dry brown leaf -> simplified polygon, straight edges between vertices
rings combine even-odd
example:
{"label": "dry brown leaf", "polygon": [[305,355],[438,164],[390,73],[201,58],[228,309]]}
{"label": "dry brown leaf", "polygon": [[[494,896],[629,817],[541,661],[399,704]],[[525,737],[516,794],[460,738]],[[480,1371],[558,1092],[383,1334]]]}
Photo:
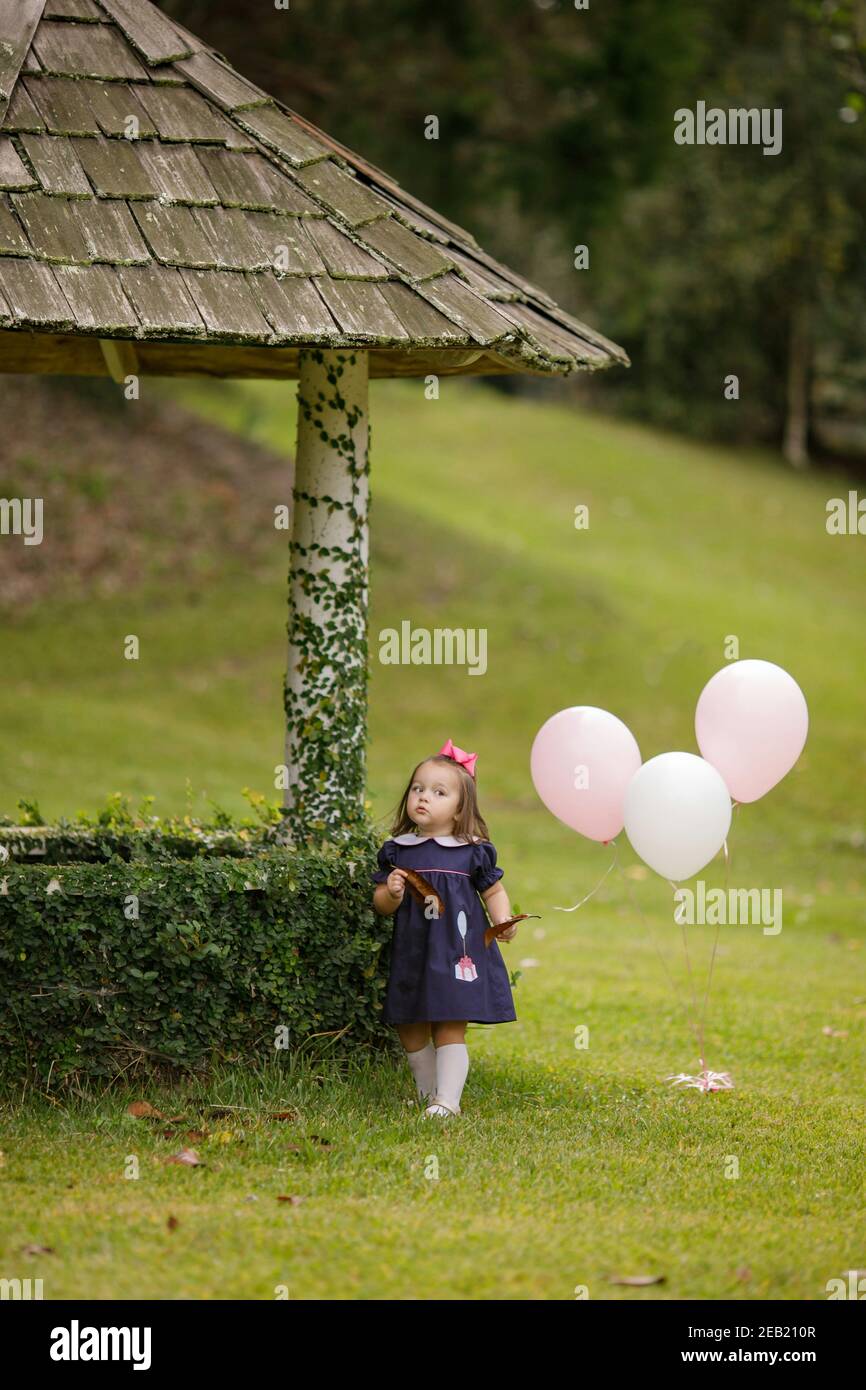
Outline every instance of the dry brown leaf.
{"label": "dry brown leaf", "polygon": [[416,871],[398,866],[390,861],[392,869],[400,867],[405,876],[405,883],[416,902],[423,906],[431,899],[435,902],[437,915],[441,919],[445,914],[445,904],[436,890],[429,881]]}
{"label": "dry brown leaf", "polygon": [[138,1118],[153,1118],[165,1120],[165,1116],[146,1101],[137,1101],[131,1103],[127,1109],[127,1113],[132,1116]]}
{"label": "dry brown leaf", "polygon": [[272,1120],[283,1121],[294,1121],[297,1117],[297,1111],[293,1110],[288,1110],[284,1111],[271,1113],[268,1117]]}
{"label": "dry brown leaf", "polygon": [[277,1202],[291,1203],[290,1204],[295,1205],[299,1204],[303,1201],[303,1197],[298,1195],[285,1195],[281,1194],[276,1197]]}
{"label": "dry brown leaf", "polygon": [[54,1248],[36,1244],[29,1244],[22,1248],[22,1254],[28,1256],[36,1256],[55,1253]]}
{"label": "dry brown leaf", "polygon": [[169,1231],[173,1231],[177,1229],[180,1223],[174,1215],[170,1214],[168,1217],[166,1225]]}
{"label": "dry brown leaf", "polygon": [[484,938],[485,946],[489,946],[494,938],[499,936],[503,932],[513,925],[529,918],[535,918],[540,919],[540,914],[527,914],[523,913],[514,916],[496,925],[490,925],[485,929]]}

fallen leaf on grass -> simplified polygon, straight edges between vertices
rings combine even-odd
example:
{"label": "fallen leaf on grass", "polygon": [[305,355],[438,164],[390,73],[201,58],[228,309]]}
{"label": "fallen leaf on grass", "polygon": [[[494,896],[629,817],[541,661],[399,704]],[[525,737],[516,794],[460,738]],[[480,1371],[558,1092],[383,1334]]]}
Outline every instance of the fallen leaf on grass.
{"label": "fallen leaf on grass", "polygon": [[29,1256],[36,1256],[55,1253],[54,1248],[36,1244],[29,1244],[22,1248],[22,1254]]}
{"label": "fallen leaf on grass", "polygon": [[166,1156],[162,1161],[167,1164],[179,1164],[189,1166],[206,1166],[200,1159],[194,1149],[184,1148],[177,1154]]}
{"label": "fallen leaf on grass", "polygon": [[620,1285],[632,1287],[641,1287],[659,1284],[666,1282],[666,1276],[657,1276],[645,1275],[643,1276],[609,1276],[608,1282],[615,1285]]}
{"label": "fallen leaf on grass", "polygon": [[157,1118],[161,1120],[166,1120],[165,1116],[146,1101],[137,1101],[131,1103],[127,1109],[127,1113],[132,1116],[138,1118]]}
{"label": "fallen leaf on grass", "polygon": [[295,1205],[299,1204],[303,1201],[303,1197],[298,1195],[284,1195],[277,1195],[276,1200],[279,1202],[286,1202]]}
{"label": "fallen leaf on grass", "polygon": [[285,1110],[287,1111],[275,1112],[272,1113],[267,1117],[272,1120],[283,1121],[293,1121],[297,1119],[297,1111],[293,1110]]}
{"label": "fallen leaf on grass", "polygon": [[166,1225],[169,1231],[173,1231],[177,1229],[180,1223],[174,1215],[170,1214],[168,1217]]}
{"label": "fallen leaf on grass", "polygon": [[835,1029],[831,1026],[827,1025],[822,1028],[822,1033],[826,1036],[831,1037],[848,1038],[848,1031]]}

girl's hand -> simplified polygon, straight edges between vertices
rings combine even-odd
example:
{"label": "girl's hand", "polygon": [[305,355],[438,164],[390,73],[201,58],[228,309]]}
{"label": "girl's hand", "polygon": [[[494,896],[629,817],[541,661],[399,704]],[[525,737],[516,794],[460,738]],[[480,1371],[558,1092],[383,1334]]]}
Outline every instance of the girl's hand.
{"label": "girl's hand", "polygon": [[402,901],[405,891],[405,871],[398,869],[394,869],[389,875],[386,881],[387,887],[393,898],[399,902]]}
{"label": "girl's hand", "polygon": [[513,939],[517,932],[518,928],[518,924],[514,924],[496,937],[496,941],[509,941]]}

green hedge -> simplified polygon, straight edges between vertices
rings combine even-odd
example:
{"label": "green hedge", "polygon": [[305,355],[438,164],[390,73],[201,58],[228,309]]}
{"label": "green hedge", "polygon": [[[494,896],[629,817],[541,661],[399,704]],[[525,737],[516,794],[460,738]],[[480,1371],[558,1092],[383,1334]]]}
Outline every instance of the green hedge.
{"label": "green hedge", "polygon": [[117,857],[126,860],[188,859],[206,856],[239,857],[253,856],[270,847],[279,847],[283,838],[278,828],[240,827],[229,830],[219,827],[196,825],[95,825],[84,827],[70,823],[62,823],[55,826],[0,826],[0,872],[7,863],[33,864],[102,863]]}
{"label": "green hedge", "polygon": [[4,1072],[37,1077],[49,1084],[79,1076],[112,1077],[138,1058],[153,1064],[203,1068],[212,1058],[261,1060],[280,1055],[276,1039],[292,1048],[309,1035],[342,1031],[350,1044],[385,1040],[381,1014],[392,922],[372,911],[370,876],[379,839],[369,826],[332,845],[270,846],[248,826],[229,833],[238,857],[219,853],[215,829],[189,824],[183,859],[169,849],[178,832],[151,822],[137,837],[133,826],[123,829],[124,855],[110,845],[118,826],[81,827],[89,856],[103,862],[66,862],[71,827],[28,827],[54,844],[56,862],[25,858],[11,850],[14,826],[0,827],[0,848],[7,851],[0,869],[0,1054]]}
{"label": "green hedge", "polygon": [[[108,798],[105,807],[93,817],[81,812],[73,819],[59,819],[56,824],[45,824],[36,802],[19,801],[17,818],[0,817],[0,870],[8,862],[55,864],[77,862],[105,862],[116,855],[124,859],[191,858],[205,855],[243,857],[258,854],[262,849],[286,844],[288,839],[285,822],[278,805],[267,803],[263,795],[243,790],[254,814],[244,818],[234,818],[214,804],[214,819],[208,823],[190,814],[181,817],[161,818],[151,814],[152,797],[145,798],[138,810],[133,810],[128,799],[119,792]],[[358,828],[363,835],[372,829],[364,820]]]}

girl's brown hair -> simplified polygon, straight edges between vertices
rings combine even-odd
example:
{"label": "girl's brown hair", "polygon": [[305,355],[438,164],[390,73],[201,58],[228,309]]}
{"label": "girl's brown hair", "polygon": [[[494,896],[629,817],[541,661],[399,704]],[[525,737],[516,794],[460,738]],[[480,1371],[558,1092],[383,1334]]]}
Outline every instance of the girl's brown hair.
{"label": "girl's brown hair", "polygon": [[392,836],[418,831],[407,812],[408,796],[419,769],[425,762],[442,764],[453,770],[459,779],[460,798],[455,816],[453,832],[455,838],[470,840],[476,838],[490,840],[488,828],[478,808],[476,781],[464,768],[453,759],[443,754],[437,754],[421,760],[414,768],[397,808],[391,830]]}

